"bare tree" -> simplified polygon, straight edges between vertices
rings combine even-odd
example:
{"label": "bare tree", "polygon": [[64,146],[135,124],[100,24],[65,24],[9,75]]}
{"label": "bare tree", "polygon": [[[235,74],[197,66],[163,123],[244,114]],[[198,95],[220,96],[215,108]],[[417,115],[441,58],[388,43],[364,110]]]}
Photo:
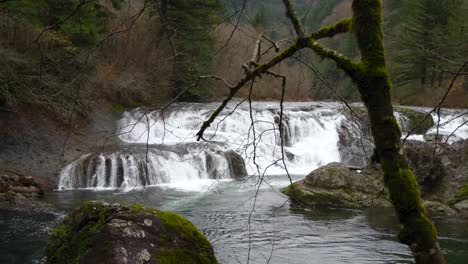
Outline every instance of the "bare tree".
{"label": "bare tree", "polygon": [[[271,73],[272,68],[302,50],[309,49],[324,58],[332,60],[351,78],[358,88],[362,99],[368,111],[375,147],[374,160],[380,162],[385,176],[385,185],[389,191],[392,202],[398,214],[399,220],[403,227],[399,234],[400,241],[409,246],[417,263],[445,263],[443,255],[437,241],[437,233],[435,227],[426,215],[415,176],[409,167],[405,159],[401,142],[401,131],[394,115],[390,92],[392,84],[387,71],[383,42],[382,21],[382,0],[353,0],[352,7],[353,14],[352,18],[346,18],[331,26],[322,28],[317,32],[306,34],[296,13],[293,2],[289,0],[283,0],[286,10],[286,14],[292,24],[296,37],[290,40],[290,45],[282,50],[273,58],[265,62],[258,60],[252,61],[247,65],[243,65],[246,75],[234,85],[229,85],[229,93],[222,103],[202,125],[197,135],[198,140],[202,139],[205,131],[240,89],[260,76]],[[317,42],[317,40],[334,36],[348,31],[355,35],[361,56],[360,61],[355,61]],[[294,188],[291,193],[294,194]]]}

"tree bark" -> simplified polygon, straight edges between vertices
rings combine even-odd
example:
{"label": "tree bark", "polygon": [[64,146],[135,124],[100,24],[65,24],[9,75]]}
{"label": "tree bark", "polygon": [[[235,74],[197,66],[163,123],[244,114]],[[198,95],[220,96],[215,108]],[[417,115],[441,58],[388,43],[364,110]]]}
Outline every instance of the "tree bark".
{"label": "tree bark", "polygon": [[392,202],[398,214],[399,220],[403,227],[399,235],[400,241],[410,247],[417,264],[429,263],[434,264],[445,263],[443,255],[437,241],[437,233],[433,224],[425,214],[417,182],[415,176],[409,167],[404,156],[401,141],[401,131],[393,113],[393,108],[391,100],[391,82],[386,67],[383,42],[381,0],[353,0],[353,31],[356,37],[361,54],[361,60],[356,73],[350,76],[357,85],[363,101],[368,111],[378,159],[384,172],[385,185],[389,191]]}

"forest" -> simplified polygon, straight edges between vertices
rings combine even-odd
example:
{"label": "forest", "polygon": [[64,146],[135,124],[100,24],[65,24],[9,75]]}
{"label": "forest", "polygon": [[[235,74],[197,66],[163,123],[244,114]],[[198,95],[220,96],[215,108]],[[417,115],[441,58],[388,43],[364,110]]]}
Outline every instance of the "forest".
{"label": "forest", "polygon": [[0,263],[322,263],[465,263],[468,258],[468,13],[468,0],[99,0],[0,0],[0,237]]}

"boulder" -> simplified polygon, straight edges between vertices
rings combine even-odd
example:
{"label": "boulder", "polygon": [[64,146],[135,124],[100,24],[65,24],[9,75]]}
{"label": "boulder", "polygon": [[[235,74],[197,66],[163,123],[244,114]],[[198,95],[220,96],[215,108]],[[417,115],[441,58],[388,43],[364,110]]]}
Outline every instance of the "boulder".
{"label": "boulder", "polygon": [[48,181],[43,178],[39,177],[25,176],[13,175],[5,173],[0,176],[0,194],[6,194],[0,196],[0,201],[14,202],[17,198],[21,198],[34,196],[43,194],[45,191],[50,189],[50,185]]}
{"label": "boulder", "polygon": [[387,207],[391,206],[388,200],[388,196],[383,187],[383,175],[375,168],[369,168],[360,172],[350,170],[346,165],[339,163],[330,163],[310,173],[304,180],[293,183],[293,185],[282,190],[290,196],[295,203],[306,206],[330,207],[351,208],[363,208],[371,206],[383,207]]}
{"label": "boulder", "polygon": [[111,263],[115,264],[124,263],[195,263],[206,264],[218,263],[211,245],[208,241],[194,225],[183,217],[174,213],[165,212],[139,205],[125,206],[116,204],[112,205],[99,202],[85,202],[64,219],[52,232],[47,245],[46,253],[47,263]]}
{"label": "boulder", "polygon": [[[351,166],[364,166],[368,164],[373,153],[374,145],[367,110],[363,107],[352,107],[353,111],[352,115],[348,109],[342,109],[341,111],[345,117],[342,120],[340,125],[337,130],[339,137],[338,146],[342,162]],[[413,134],[425,134],[430,128],[434,126],[434,119],[429,115],[421,124],[421,121],[426,117],[427,113],[423,111],[413,109],[399,106],[401,107],[395,107],[396,117],[401,127],[402,132],[406,133],[410,131],[414,128]]]}
{"label": "boulder", "polygon": [[414,109],[398,106],[400,107],[395,107],[395,111],[400,114],[404,116],[408,122],[400,122],[402,127],[403,132],[408,132],[414,129],[413,132],[415,134],[424,134],[431,128],[435,125],[432,115],[427,116],[427,113],[423,111],[419,111]]}
{"label": "boulder", "polygon": [[468,180],[468,140],[463,140],[450,145],[446,144],[434,144],[430,142],[408,141],[405,144],[405,153],[409,164],[416,176],[423,196],[426,199],[437,201],[444,203],[449,203],[455,199],[455,196]]}
{"label": "boulder", "polygon": [[[428,211],[431,215],[459,215],[468,217],[468,207],[465,206],[468,200],[468,139],[449,145],[436,145],[430,142],[406,141],[405,150],[408,162],[417,178],[422,196]],[[383,190],[383,174],[377,165],[370,166],[360,171],[350,170],[347,165],[339,163],[330,163],[312,172],[303,180],[294,183],[283,191],[290,196],[295,203],[306,207],[315,206],[322,206],[352,208],[363,208],[371,206],[384,207],[391,206],[387,192]]]}

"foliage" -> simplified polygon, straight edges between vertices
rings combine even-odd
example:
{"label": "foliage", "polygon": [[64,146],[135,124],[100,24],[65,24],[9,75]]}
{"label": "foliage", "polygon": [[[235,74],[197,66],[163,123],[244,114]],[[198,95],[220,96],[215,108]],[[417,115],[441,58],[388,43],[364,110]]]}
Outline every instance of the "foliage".
{"label": "foliage", "polygon": [[64,34],[75,44],[81,46],[93,45],[103,33],[107,32],[107,23],[112,14],[114,9],[120,8],[124,0],[112,0],[109,5],[103,4],[99,1],[65,0],[24,0],[22,1],[10,1],[0,5],[0,8],[5,12],[16,18],[19,22],[23,22],[31,24],[41,29],[57,24],[56,30]]}
{"label": "foliage", "polygon": [[[167,33],[173,40],[175,61],[174,66],[174,90],[175,96],[195,82],[198,76],[210,73],[213,69],[214,41],[210,34],[213,28],[222,21],[223,7],[219,0],[191,1],[193,0],[174,0],[167,2],[167,7],[164,13]],[[182,100],[198,101],[202,101],[210,98],[212,94],[209,84],[204,83],[195,89],[191,89],[183,96]]]}
{"label": "foliage", "polygon": [[394,65],[392,73],[396,86],[402,86],[409,85],[420,92],[439,86],[446,79],[451,78],[450,72],[456,71],[458,61],[468,55],[468,47],[466,43],[468,32],[464,24],[465,16],[463,9],[463,1],[457,0],[440,1],[436,0],[413,0],[403,1],[392,0],[389,7],[390,11],[388,16],[387,31],[390,35],[391,57]]}

